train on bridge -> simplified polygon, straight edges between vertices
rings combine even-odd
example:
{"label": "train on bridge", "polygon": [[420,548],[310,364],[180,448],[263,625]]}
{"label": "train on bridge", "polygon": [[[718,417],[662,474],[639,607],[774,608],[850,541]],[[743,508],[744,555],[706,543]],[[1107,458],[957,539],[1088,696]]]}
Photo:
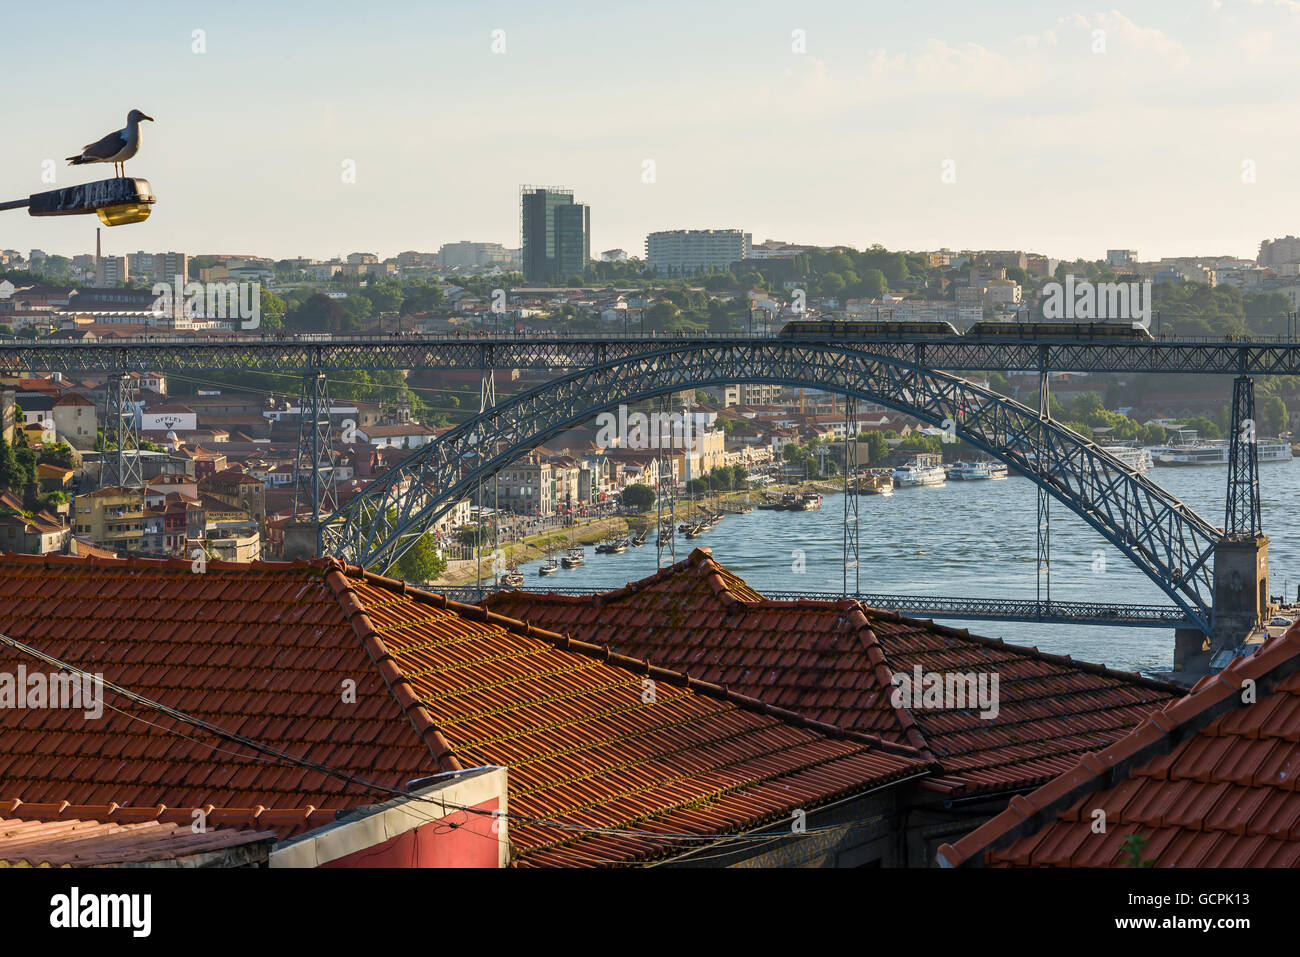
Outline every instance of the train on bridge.
{"label": "train on bridge", "polygon": [[1148,329],[1139,324],[1107,322],[1021,322],[981,321],[973,324],[963,335],[948,321],[911,321],[840,319],[803,319],[790,321],[782,329],[779,335],[784,338],[826,338],[903,339],[912,340],[930,338],[939,339],[958,338],[987,341],[1039,339],[1093,341],[1152,341],[1153,337]]}

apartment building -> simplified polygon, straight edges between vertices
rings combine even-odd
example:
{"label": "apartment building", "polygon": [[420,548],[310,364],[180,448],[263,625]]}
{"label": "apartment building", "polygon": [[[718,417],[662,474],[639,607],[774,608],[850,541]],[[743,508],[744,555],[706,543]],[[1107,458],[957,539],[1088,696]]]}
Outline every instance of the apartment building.
{"label": "apartment building", "polygon": [[556,500],[555,477],[552,465],[533,455],[526,459],[515,463],[500,472],[494,490],[498,504],[501,509],[529,515],[554,515]]}
{"label": "apartment building", "polygon": [[737,229],[705,229],[701,230],[675,230],[650,233],[646,240],[646,256],[648,267],[661,276],[689,276],[714,269],[727,270],[734,264],[750,257],[752,235]]}
{"label": "apartment building", "polygon": [[73,534],[87,536],[95,546],[118,551],[141,551],[144,534],[144,500],[141,490],[110,486],[95,491],[76,496],[73,503]]}

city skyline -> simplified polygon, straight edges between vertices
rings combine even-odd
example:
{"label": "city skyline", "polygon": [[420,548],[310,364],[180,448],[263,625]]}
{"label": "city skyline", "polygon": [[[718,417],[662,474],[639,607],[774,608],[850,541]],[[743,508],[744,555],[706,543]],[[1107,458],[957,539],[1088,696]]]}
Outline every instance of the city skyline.
{"label": "city skyline", "polygon": [[[633,11],[535,11],[515,2],[428,12],[375,3],[375,22],[400,16],[405,28],[379,39],[329,28],[342,6],[325,3],[311,19],[241,4],[196,13],[153,4],[108,12],[78,2],[17,11],[9,18],[16,35],[47,36],[53,11],[66,26],[56,47],[32,42],[14,52],[6,150],[0,160],[6,199],[57,186],[95,179],[103,170],[71,170],[59,160],[140,108],[155,117],[127,174],[149,179],[160,199],[150,220],[127,231],[105,230],[106,253],[148,248],[323,259],[362,249],[388,256],[466,239],[519,245],[518,188],[525,183],[563,183],[593,209],[591,248],[641,251],[648,232],[737,227],[762,240],[898,249],[1027,248],[1063,258],[1102,258],[1107,248],[1137,248],[1147,257],[1231,254],[1253,258],[1260,238],[1296,232],[1289,163],[1297,135],[1283,120],[1294,98],[1287,39],[1300,32],[1294,4],[1223,1],[1182,5],[1152,0],[1101,13],[1067,4],[992,3],[974,12],[944,1],[922,12],[860,10],[846,3],[758,4],[742,20],[722,5],[663,4],[653,20]],[[0,247],[75,252],[93,248],[92,222],[31,219],[11,212],[0,231]],[[101,91],[97,50],[107,29],[127,31],[150,55],[116,66],[113,88]],[[310,44],[310,62],[292,55]]]}

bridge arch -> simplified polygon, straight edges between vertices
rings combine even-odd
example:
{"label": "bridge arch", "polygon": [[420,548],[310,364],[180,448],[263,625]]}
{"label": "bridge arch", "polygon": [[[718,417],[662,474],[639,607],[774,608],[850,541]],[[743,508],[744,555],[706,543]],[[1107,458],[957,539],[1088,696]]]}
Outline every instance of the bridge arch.
{"label": "bridge arch", "polygon": [[1134,472],[1081,436],[1021,404],[955,376],[892,357],[822,342],[775,339],[691,343],[618,359],[576,371],[500,403],[418,449],[324,521],[323,550],[364,567],[387,567],[458,501],[517,458],[552,437],[617,406],[683,390],[741,382],[817,388],[874,402],[939,427],[954,427],[958,438],[1019,470],[1095,529],[1165,592],[1195,622],[1208,633],[1213,621],[1212,557],[1222,532],[1141,473]]}

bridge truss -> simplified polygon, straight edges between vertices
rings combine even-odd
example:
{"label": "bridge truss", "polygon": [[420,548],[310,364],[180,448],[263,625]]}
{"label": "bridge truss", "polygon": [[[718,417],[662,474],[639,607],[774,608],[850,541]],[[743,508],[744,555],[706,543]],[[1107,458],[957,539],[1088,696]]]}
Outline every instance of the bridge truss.
{"label": "bridge truss", "polygon": [[881,404],[944,429],[1022,472],[1094,528],[1161,588],[1194,626],[1209,633],[1213,619],[1212,557],[1222,532],[1155,483],[1043,414],[950,374],[919,366],[913,360],[837,344],[775,339],[689,340],[596,363],[501,403],[425,445],[354,497],[322,529],[323,550],[359,565],[386,569],[422,534],[481,481],[545,440],[608,409],[675,391],[739,382],[815,387]]}
{"label": "bridge truss", "polygon": [[[160,371],[207,373],[225,371],[254,371],[302,374],[315,371],[514,368],[527,369],[573,370],[646,357],[682,348],[705,348],[786,341],[768,337],[721,335],[683,339],[640,337],[516,337],[303,336],[280,339],[270,335],[211,340],[168,336],[92,342],[6,340],[0,343],[0,375],[57,372],[95,374]],[[1177,340],[1145,342],[1061,341],[979,341],[958,337],[938,340],[872,339],[796,340],[800,343],[867,352],[893,361],[954,371],[1010,370],[1072,372],[1181,373],[1239,375],[1300,375],[1300,342],[1266,341],[1244,342]]]}

